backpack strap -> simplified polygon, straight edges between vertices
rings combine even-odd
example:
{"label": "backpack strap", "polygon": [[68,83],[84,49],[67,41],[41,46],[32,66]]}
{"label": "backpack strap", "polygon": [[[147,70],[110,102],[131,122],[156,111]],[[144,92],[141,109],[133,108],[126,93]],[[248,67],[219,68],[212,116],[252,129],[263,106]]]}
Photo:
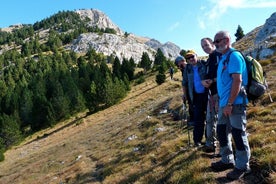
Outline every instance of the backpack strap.
{"label": "backpack strap", "polygon": [[[246,62],[245,57],[242,52],[241,52],[238,50],[233,50],[229,52],[226,58],[223,62],[223,64],[224,66],[229,63],[230,56],[232,53],[233,52],[239,52],[242,56],[245,62],[245,66],[246,64]],[[243,97],[243,103],[246,107],[246,99],[247,95],[246,88],[245,86],[241,86],[240,92],[239,92]]]}
{"label": "backpack strap", "polygon": [[232,53],[233,52],[240,52],[242,54],[240,51],[236,50],[231,50],[228,54],[226,58],[223,62],[224,67],[226,63],[227,65],[229,62],[230,56]]}

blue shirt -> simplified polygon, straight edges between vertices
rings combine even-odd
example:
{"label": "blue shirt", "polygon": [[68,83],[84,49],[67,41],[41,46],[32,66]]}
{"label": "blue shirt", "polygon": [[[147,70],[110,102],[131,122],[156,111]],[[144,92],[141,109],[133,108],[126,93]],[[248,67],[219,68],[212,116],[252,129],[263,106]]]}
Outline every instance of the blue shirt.
{"label": "blue shirt", "polygon": [[195,92],[198,93],[204,93],[205,89],[201,82],[201,78],[200,78],[198,70],[198,66],[193,66],[194,76],[194,84]]}
{"label": "blue shirt", "polygon": [[[221,57],[218,67],[217,76],[217,86],[219,98],[219,106],[222,107],[226,106],[228,102],[228,100],[230,96],[233,79],[230,74],[234,74],[234,73],[243,75],[242,76],[242,86],[246,86],[247,84],[248,79],[247,75],[246,64],[242,55],[238,52],[232,52],[230,56],[228,64],[223,62],[226,60],[226,59],[229,53],[229,52],[234,49],[231,49]],[[233,104],[243,104],[244,102],[244,98],[240,93],[234,101]],[[246,98],[246,103],[248,103],[248,101]]]}

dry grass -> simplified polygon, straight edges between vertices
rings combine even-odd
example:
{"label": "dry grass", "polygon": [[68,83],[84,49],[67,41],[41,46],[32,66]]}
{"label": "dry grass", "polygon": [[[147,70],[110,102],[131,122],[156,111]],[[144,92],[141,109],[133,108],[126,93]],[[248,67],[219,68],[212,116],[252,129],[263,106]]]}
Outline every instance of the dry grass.
{"label": "dry grass", "polygon": [[[187,129],[180,129],[180,121],[174,121],[170,113],[163,111],[167,109],[172,110],[181,109],[181,100],[180,71],[175,76],[176,81],[168,79],[164,84],[157,86],[154,75],[149,76],[144,83],[134,86],[128,96],[119,104],[97,113],[86,117],[85,113],[77,115],[53,128],[42,131],[34,135],[21,144],[6,152],[4,161],[0,163],[0,184],[16,183],[25,184],[41,184],[47,183],[52,184],[63,183],[72,184],[101,183],[105,184],[124,183],[133,183],[137,184],[152,183],[232,183],[225,179],[225,173],[214,173],[209,169],[210,163],[218,158],[211,158],[209,154],[188,146],[188,138]],[[240,181],[234,183],[241,183],[276,182],[275,165],[275,123],[275,103],[270,103],[267,94],[255,106],[251,105],[248,110],[248,127],[250,142],[252,149],[252,164],[253,174]],[[275,102],[275,74],[275,63],[269,64],[268,80],[273,98]]]}

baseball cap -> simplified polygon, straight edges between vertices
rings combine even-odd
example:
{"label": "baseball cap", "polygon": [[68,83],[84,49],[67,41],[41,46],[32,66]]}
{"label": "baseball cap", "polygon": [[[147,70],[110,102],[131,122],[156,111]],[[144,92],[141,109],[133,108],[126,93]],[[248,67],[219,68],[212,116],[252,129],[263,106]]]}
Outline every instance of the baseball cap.
{"label": "baseball cap", "polygon": [[193,50],[188,50],[186,53],[185,57],[193,55],[197,55],[195,51]]}
{"label": "baseball cap", "polygon": [[179,66],[178,65],[178,63],[181,61],[185,61],[185,58],[183,56],[179,56],[177,57],[176,57],[175,61],[175,65]]}

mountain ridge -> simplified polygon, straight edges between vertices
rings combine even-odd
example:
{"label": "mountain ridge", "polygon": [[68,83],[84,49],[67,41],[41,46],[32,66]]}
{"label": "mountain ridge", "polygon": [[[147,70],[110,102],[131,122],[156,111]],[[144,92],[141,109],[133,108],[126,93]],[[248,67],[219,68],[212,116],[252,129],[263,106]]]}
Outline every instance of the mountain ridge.
{"label": "mountain ridge", "polygon": [[[173,61],[177,55],[178,56],[182,48],[170,41],[162,43],[154,38],[143,37],[130,33],[125,32],[119,27],[102,11],[95,9],[81,9],[73,11],[79,15],[82,21],[86,22],[87,25],[91,27],[97,27],[101,29],[109,28],[115,30],[116,34],[106,33],[100,34],[91,32],[89,33],[82,33],[77,38],[64,47],[79,53],[86,52],[93,47],[97,52],[106,54],[116,56],[121,60],[124,58],[130,59],[131,56],[137,64],[140,60],[143,52],[147,52],[150,58],[153,59],[158,48],[160,48],[164,54],[165,57]],[[256,28],[249,32],[240,40],[233,43],[233,47],[238,46],[237,49],[243,50],[245,54],[249,54],[256,58],[263,59],[271,56],[275,52],[276,36],[276,11],[267,19],[264,25],[256,27]],[[18,29],[24,26],[19,24],[11,26],[8,28],[3,28],[0,30],[10,32],[14,29]],[[244,48],[239,46],[241,42],[247,42],[251,44]],[[0,52],[1,53],[6,48],[4,45]],[[38,32],[45,32],[45,30],[38,30]],[[253,32],[254,37],[251,36]]]}
{"label": "mountain ridge", "polygon": [[[170,80],[167,75],[166,82],[161,85],[156,85],[154,73],[149,75],[144,83],[133,86],[128,96],[117,105],[88,116],[83,112],[55,126],[39,132],[29,137],[26,141],[8,150],[5,154],[6,159],[0,163],[0,184],[12,183],[31,184],[48,183],[52,184],[61,183],[76,183],[80,184],[93,183],[192,183],[227,183],[231,184],[268,183],[275,180],[275,158],[268,156],[275,154],[275,104],[270,104],[267,95],[262,98],[259,107],[249,106],[249,136],[252,149],[252,174],[244,179],[234,182],[230,182],[225,179],[223,173],[215,173],[210,170],[210,162],[216,160],[201,151],[188,145],[188,133],[186,129],[179,127],[180,121],[173,121],[169,110],[176,110],[182,107],[181,93],[181,72],[177,71],[174,76],[176,80]],[[265,68],[268,70],[268,81],[271,86],[272,96],[275,101],[275,62]],[[139,43],[146,40],[140,38]],[[158,43],[153,39],[152,44]],[[276,60],[274,55],[271,60]]]}

